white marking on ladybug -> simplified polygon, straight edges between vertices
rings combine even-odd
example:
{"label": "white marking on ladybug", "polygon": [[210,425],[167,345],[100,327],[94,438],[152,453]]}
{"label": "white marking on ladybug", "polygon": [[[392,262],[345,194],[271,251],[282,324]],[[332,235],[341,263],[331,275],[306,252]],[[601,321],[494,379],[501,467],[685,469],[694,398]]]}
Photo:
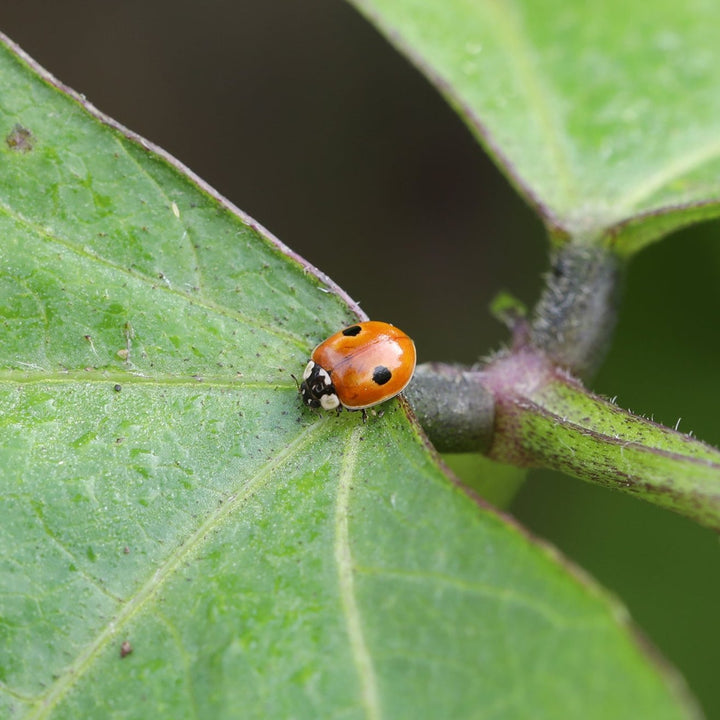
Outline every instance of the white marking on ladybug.
{"label": "white marking on ladybug", "polygon": [[315,364],[312,360],[310,361],[309,361],[303,373],[302,378],[303,380],[307,380],[310,376],[315,365]]}
{"label": "white marking on ladybug", "polygon": [[339,397],[335,394],[329,394],[327,395],[322,395],[320,398],[320,403],[323,409],[328,410],[333,410],[337,408],[340,404]]}

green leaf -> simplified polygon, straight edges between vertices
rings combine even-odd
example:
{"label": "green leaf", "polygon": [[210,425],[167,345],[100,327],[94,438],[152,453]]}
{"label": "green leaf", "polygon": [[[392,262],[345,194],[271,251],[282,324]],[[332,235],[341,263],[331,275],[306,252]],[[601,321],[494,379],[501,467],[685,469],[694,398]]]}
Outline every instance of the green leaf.
{"label": "green leaf", "polygon": [[301,407],[290,372],[300,372],[314,343],[356,316],[340,291],[167,156],[111,122],[44,73],[6,40],[0,49],[0,328],[0,714],[9,718],[147,717],[368,718],[506,717],[691,718],[695,709],[674,672],[657,667],[638,642],[623,608],[504,518],[477,503],[445,476],[399,400],[364,424],[358,414],[318,416]]}
{"label": "green leaf", "polygon": [[492,300],[490,308],[491,313],[498,321],[503,323],[511,330],[527,316],[527,308],[521,301],[506,291],[500,291]]}
{"label": "green leaf", "polygon": [[496,508],[505,509],[509,508],[525,480],[527,472],[524,468],[498,463],[479,453],[455,453],[442,455],[443,459],[453,473],[468,487],[473,489],[485,500],[492,503]]}
{"label": "green leaf", "polygon": [[559,0],[492,0],[351,0],[438,86],[524,196],[537,208],[555,237],[610,244],[621,254],[629,254],[682,225],[720,215],[720,47],[717,42],[720,3],[695,0],[683,3],[666,0],[651,4],[622,2],[582,3]]}

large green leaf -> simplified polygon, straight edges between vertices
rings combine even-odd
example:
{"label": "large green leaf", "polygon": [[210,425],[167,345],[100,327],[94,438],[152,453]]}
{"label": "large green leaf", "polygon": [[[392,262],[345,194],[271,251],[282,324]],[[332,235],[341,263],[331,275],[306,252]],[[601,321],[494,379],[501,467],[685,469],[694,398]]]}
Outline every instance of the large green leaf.
{"label": "large green leaf", "polygon": [[358,414],[319,417],[301,408],[290,373],[300,371],[314,342],[355,316],[342,293],[167,157],[102,117],[4,42],[0,52],[0,328],[0,716],[12,718],[284,717],[514,717],[679,718],[694,714],[678,677],[647,659],[619,605],[563,565],[560,559],[448,480],[398,400],[364,424]]}
{"label": "large green leaf", "polygon": [[720,20],[720,3],[705,0],[642,2],[616,0],[599,3],[558,0],[350,0],[367,15],[437,84],[520,190],[540,212],[555,236],[610,244],[625,255],[683,224],[720,215],[720,47],[716,39]]}

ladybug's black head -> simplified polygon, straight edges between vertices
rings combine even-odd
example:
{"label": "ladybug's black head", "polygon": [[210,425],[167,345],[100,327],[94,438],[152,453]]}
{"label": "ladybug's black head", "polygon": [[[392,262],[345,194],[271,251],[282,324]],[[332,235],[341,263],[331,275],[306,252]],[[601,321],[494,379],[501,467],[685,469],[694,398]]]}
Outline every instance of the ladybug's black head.
{"label": "ladybug's black head", "polygon": [[321,407],[326,410],[331,410],[336,409],[340,406],[340,402],[331,379],[329,373],[313,361],[310,361],[304,371],[302,381],[299,388],[304,402],[309,406],[313,408],[317,408]]}

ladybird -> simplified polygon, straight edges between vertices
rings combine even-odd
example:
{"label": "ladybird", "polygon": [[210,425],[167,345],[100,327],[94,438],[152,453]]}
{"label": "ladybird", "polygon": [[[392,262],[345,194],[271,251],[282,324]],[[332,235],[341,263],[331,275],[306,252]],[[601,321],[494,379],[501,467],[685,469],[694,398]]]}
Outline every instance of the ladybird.
{"label": "ladybird", "polygon": [[416,353],[413,341],[402,331],[390,324],[376,321],[366,321],[349,326],[326,339],[315,348],[305,369],[299,389],[304,402],[311,408],[361,410],[377,405],[399,394],[411,380],[416,364]]}

